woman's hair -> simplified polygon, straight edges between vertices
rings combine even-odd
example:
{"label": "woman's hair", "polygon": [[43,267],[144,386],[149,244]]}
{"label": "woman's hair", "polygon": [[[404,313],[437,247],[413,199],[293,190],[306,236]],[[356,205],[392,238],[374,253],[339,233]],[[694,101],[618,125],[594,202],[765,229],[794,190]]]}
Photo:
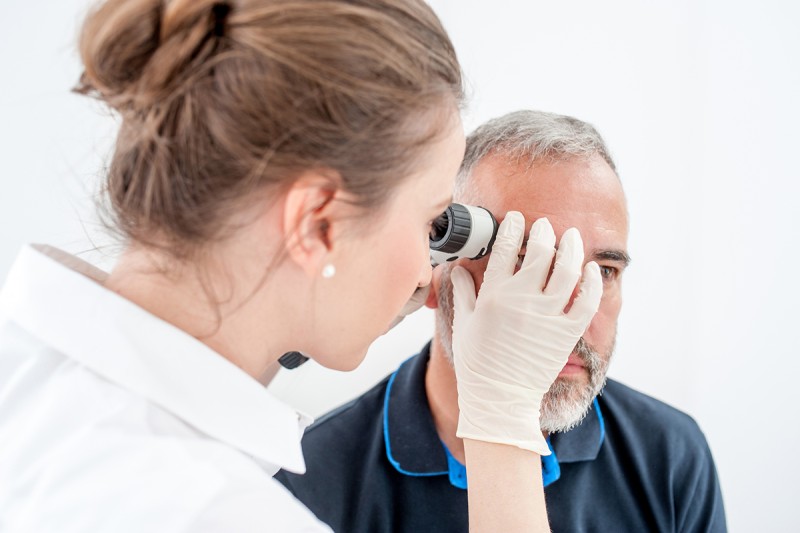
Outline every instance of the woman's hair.
{"label": "woman's hair", "polygon": [[462,100],[462,79],[454,49],[438,18],[422,0],[106,0],[87,16],[79,43],[85,70],[75,91],[99,97],[120,114],[122,123],[105,185],[113,226],[130,240],[155,245],[154,234],[174,255],[181,256],[223,235],[226,220],[253,191],[269,185],[288,187],[303,170],[315,169],[335,177],[336,185],[351,195],[358,206],[380,207],[401,180],[416,171],[429,143],[442,132],[450,113]]}

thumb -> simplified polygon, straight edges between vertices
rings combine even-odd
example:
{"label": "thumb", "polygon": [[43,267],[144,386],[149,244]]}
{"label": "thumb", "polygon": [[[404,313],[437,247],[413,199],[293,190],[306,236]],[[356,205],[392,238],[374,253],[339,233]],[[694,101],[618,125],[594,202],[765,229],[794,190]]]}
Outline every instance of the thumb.
{"label": "thumb", "polygon": [[476,300],[476,293],[474,283],[469,273],[462,267],[456,266],[451,272],[450,276],[453,289],[454,322],[461,320],[461,317],[470,315],[474,311]]}

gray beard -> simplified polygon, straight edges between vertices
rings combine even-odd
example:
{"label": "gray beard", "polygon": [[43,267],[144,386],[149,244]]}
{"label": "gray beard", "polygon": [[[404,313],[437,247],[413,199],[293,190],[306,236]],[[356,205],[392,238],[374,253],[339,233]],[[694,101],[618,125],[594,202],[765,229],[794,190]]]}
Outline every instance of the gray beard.
{"label": "gray beard", "polygon": [[[540,428],[547,433],[567,432],[577,426],[587,414],[595,398],[605,386],[608,367],[614,348],[613,343],[607,354],[601,354],[580,337],[573,352],[581,358],[589,377],[587,384],[573,377],[558,377],[543,398],[540,413]],[[450,281],[450,273],[453,265],[446,265],[441,277],[441,283],[438,293],[438,308],[436,312],[436,336],[449,362],[453,364],[452,339],[453,307],[452,285]]]}
{"label": "gray beard", "polygon": [[548,433],[565,432],[574,428],[581,422],[588,412],[595,398],[602,390],[606,382],[606,375],[610,359],[613,352],[613,345],[605,357],[602,356],[581,337],[573,352],[582,359],[589,377],[588,382],[578,381],[568,377],[558,377],[543,398],[540,413],[540,426],[543,431]]}

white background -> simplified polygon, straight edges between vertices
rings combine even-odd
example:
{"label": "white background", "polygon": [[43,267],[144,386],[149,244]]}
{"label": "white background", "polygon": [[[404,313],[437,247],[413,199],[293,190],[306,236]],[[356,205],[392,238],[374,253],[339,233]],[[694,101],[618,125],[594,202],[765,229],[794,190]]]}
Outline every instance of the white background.
{"label": "white background", "polygon": [[[611,376],[684,410],[700,422],[716,457],[731,531],[800,531],[796,480],[800,474],[795,386],[800,369],[800,354],[796,342],[799,297],[797,269],[800,124],[800,6],[790,1],[571,2],[475,1],[437,0],[432,3],[450,32],[470,84],[471,101],[464,118],[468,130],[490,117],[524,107],[570,114],[595,124],[608,141],[627,192],[631,214],[630,252],[634,260],[625,278],[625,300]],[[91,202],[114,136],[115,122],[99,105],[68,92],[80,73],[74,42],[86,0],[5,4],[0,42],[0,280],[4,277],[19,246],[28,241],[50,242],[75,253],[107,243],[97,225]],[[426,310],[413,316],[375,344],[362,368],[350,374],[329,373],[311,363],[292,373],[282,373],[270,388],[297,406],[316,415],[360,393],[417,350],[432,332],[432,315]],[[92,261],[109,264],[113,258],[112,248],[85,254]]]}

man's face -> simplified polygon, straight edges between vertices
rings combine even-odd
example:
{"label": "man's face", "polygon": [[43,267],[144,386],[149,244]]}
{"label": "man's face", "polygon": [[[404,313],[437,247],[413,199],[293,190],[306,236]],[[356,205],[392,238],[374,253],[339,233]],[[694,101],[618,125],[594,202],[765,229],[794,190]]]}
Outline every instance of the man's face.
{"label": "man's face", "polygon": [[[501,155],[489,155],[475,167],[464,194],[454,201],[487,207],[500,221],[511,210],[520,211],[525,217],[528,229],[537,218],[548,217],[559,240],[566,229],[576,227],[583,237],[585,261],[597,261],[603,278],[603,296],[598,311],[548,393],[544,397],[541,415],[541,427],[545,432],[567,431],[581,420],[605,382],[607,368],[614,346],[618,317],[622,303],[621,290],[622,274],[628,262],[627,246],[628,220],[624,195],[618,177],[601,156],[550,163],[509,160]],[[478,261],[462,260],[440,267],[436,334],[445,354],[452,360],[452,286],[450,282],[450,272],[456,263],[468,269],[479,291],[488,261],[486,257]]]}

